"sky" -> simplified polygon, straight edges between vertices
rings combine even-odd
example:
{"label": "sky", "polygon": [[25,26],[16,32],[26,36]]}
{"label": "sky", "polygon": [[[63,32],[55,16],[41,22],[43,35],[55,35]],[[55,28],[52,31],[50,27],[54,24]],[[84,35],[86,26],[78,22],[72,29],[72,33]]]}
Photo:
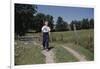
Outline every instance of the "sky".
{"label": "sky", "polygon": [[55,6],[41,5],[36,6],[38,7],[37,11],[41,13],[43,13],[47,15],[48,14],[53,16],[54,18],[54,22],[56,23],[58,17],[60,16],[64,19],[63,20],[68,22],[69,23],[73,20],[82,20],[84,18],[90,18],[88,19],[94,18],[94,9],[92,8],[88,8],[78,7],[74,7],[60,6]]}

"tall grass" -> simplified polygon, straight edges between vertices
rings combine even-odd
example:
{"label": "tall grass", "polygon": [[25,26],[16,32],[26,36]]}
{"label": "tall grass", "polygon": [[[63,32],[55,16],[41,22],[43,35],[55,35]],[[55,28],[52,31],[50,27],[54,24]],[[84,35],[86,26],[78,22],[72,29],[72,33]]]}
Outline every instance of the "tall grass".
{"label": "tall grass", "polygon": [[40,64],[45,63],[45,57],[41,52],[41,50],[38,46],[34,45],[34,43],[23,44],[26,42],[20,41],[16,41],[17,43],[17,45],[15,45],[15,65],[20,65],[33,64]]}
{"label": "tall grass", "polygon": [[85,48],[86,48],[91,51],[93,52],[94,50],[94,30],[92,29],[88,30],[79,30],[76,32],[77,34],[76,36],[74,31],[70,31],[58,32],[52,32],[52,41],[54,42],[58,42],[61,43],[59,42],[64,43],[72,43],[77,44],[84,47]]}

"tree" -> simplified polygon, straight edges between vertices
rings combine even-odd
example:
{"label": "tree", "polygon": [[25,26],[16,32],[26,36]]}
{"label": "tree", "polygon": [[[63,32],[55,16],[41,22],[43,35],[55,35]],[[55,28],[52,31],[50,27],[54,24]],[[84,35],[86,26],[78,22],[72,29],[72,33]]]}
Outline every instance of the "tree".
{"label": "tree", "polygon": [[89,23],[90,21],[90,28],[92,28],[93,30],[94,26],[94,19],[90,19]]}
{"label": "tree", "polygon": [[38,14],[34,17],[33,21],[34,27],[33,25],[35,31],[36,29],[36,32],[40,32],[42,27],[43,26],[45,21],[47,20],[48,22],[49,27],[50,26],[52,32],[54,26],[53,25],[54,20],[53,22],[53,16],[49,15],[46,15],[42,13],[36,13]]}
{"label": "tree", "polygon": [[89,23],[88,19],[83,19],[82,22],[82,29],[89,29]]}
{"label": "tree", "polygon": [[43,25],[44,25],[45,17],[46,17],[45,14],[41,13],[37,13],[37,14],[34,18],[34,26],[33,26],[36,31],[36,32],[40,32]]}
{"label": "tree", "polygon": [[53,31],[54,23],[53,25],[54,20],[53,22],[53,16],[49,15],[46,15],[46,18],[45,18],[48,22],[48,24],[51,29],[51,31]]}
{"label": "tree", "polygon": [[75,24],[73,20],[70,24],[71,30],[75,30],[74,29],[73,25]]}
{"label": "tree", "polygon": [[62,27],[62,31],[68,31],[69,30],[68,25],[68,23],[64,21],[63,22]]}
{"label": "tree", "polygon": [[56,24],[56,29],[57,31],[61,31],[62,26],[61,28],[61,26],[63,22],[63,21],[62,17],[58,17]]}
{"label": "tree", "polygon": [[56,31],[64,31],[68,29],[67,26],[68,26],[67,22],[64,21],[62,17],[58,17],[56,24]]}
{"label": "tree", "polygon": [[75,20],[71,22],[70,27],[71,25],[71,30],[74,30],[73,26],[75,23],[76,29],[76,30],[80,30],[82,28],[81,23],[81,21],[79,21]]}
{"label": "tree", "polygon": [[19,36],[24,35],[25,35],[25,34],[28,30],[32,28],[33,16],[37,11],[36,12],[37,8],[35,5],[19,4],[15,4],[15,34],[17,35],[21,35]]}
{"label": "tree", "polygon": [[79,21],[75,20],[70,23],[70,26],[73,31],[73,24],[75,24],[77,30],[84,29],[89,29],[94,28],[94,19],[90,19],[90,20],[84,18],[84,19]]}

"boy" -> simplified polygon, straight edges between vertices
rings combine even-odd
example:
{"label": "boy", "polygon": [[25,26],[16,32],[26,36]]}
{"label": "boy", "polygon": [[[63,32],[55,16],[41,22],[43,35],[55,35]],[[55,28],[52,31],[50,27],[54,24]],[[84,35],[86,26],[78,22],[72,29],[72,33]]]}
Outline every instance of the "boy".
{"label": "boy", "polygon": [[46,49],[48,52],[49,48],[49,39],[50,31],[50,27],[48,25],[48,21],[45,21],[45,25],[43,26],[41,30],[42,30],[43,36],[43,49]]}

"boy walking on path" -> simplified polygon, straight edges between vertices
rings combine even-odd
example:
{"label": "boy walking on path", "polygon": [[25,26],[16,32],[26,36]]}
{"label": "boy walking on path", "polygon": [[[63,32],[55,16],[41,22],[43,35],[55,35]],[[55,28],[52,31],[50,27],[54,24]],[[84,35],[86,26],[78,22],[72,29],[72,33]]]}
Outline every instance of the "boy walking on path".
{"label": "boy walking on path", "polygon": [[48,52],[49,48],[49,39],[50,31],[50,27],[48,25],[48,21],[45,21],[45,25],[43,26],[41,30],[42,30],[43,36],[43,49],[46,49]]}

